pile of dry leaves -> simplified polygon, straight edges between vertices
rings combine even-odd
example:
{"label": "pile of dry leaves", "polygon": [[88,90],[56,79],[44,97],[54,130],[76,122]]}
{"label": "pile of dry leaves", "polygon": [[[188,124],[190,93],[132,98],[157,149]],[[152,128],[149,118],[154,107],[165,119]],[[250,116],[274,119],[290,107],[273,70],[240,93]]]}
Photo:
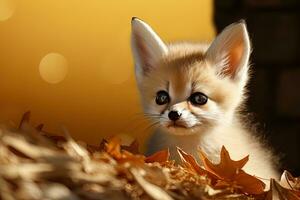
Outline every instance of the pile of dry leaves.
{"label": "pile of dry leaves", "polygon": [[65,137],[55,136],[44,132],[42,124],[33,129],[29,123],[29,113],[26,112],[18,129],[14,131],[0,128],[0,199],[6,200],[17,199],[152,199],[156,200],[189,199],[237,199],[300,200],[300,178],[294,178],[289,172],[284,172],[280,181],[270,180],[270,190],[265,191],[265,184],[257,178],[246,173],[242,169],[248,160],[248,156],[236,162],[231,159],[228,151],[223,147],[221,152],[219,165],[212,163],[200,149],[199,154],[203,167],[196,162],[195,158],[178,148],[178,152],[182,160],[182,164],[175,164],[169,157],[168,150],[158,152],[148,157],[141,155],[138,150],[138,145],[135,140],[130,146],[122,146],[120,140],[115,137],[107,141],[103,140],[99,147],[75,142],[72,138],[67,135]]}

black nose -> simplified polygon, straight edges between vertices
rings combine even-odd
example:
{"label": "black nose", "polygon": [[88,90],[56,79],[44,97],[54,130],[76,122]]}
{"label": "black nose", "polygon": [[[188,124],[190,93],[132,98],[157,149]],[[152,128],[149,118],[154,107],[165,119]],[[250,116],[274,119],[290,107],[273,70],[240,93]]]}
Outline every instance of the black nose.
{"label": "black nose", "polygon": [[179,119],[180,117],[180,113],[177,111],[170,111],[168,115],[169,119],[173,121],[175,121]]}

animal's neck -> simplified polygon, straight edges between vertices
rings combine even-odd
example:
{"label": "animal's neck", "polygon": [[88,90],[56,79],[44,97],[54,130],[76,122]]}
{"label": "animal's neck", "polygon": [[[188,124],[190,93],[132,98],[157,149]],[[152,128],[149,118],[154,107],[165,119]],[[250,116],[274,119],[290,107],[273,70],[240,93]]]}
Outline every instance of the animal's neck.
{"label": "animal's neck", "polygon": [[167,138],[166,140],[171,151],[172,152],[177,155],[176,151],[176,147],[180,147],[181,148],[188,153],[193,155],[197,157],[198,156],[197,153],[198,148],[202,148],[201,141],[205,140],[206,136],[204,135],[208,135],[210,134],[209,132],[213,131],[213,128],[211,128],[205,131],[201,131],[201,132],[189,135],[171,135],[167,133],[164,134],[168,137]]}
{"label": "animal's neck", "polygon": [[197,157],[198,148],[201,148],[205,152],[210,155],[219,155],[219,151],[222,145],[226,145],[224,144],[233,138],[230,137],[238,137],[235,132],[230,132],[240,126],[239,125],[238,121],[233,116],[230,121],[231,122],[222,123],[204,130],[200,130],[194,134],[188,135],[170,135],[166,133],[168,136],[168,143],[171,149],[176,152],[176,146],[180,147],[185,151]]}

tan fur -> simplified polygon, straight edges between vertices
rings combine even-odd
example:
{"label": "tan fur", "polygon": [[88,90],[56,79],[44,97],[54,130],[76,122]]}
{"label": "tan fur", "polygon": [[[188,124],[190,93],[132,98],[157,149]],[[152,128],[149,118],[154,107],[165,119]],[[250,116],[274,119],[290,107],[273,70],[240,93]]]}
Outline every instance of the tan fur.
{"label": "tan fur", "polygon": [[[254,134],[249,132],[245,124],[239,117],[239,111],[245,98],[245,91],[244,87],[248,78],[248,58],[245,53],[250,54],[249,45],[238,31],[238,28],[233,27],[232,32],[225,33],[230,37],[227,42],[229,47],[227,60],[220,60],[225,62],[217,68],[216,62],[211,58],[214,56],[209,49],[209,45],[203,44],[199,44],[179,43],[166,46],[167,52],[164,52],[159,59],[152,59],[153,66],[147,66],[147,73],[138,78],[138,83],[145,113],[150,116],[153,121],[158,127],[149,141],[148,146],[149,154],[161,149],[169,148],[173,158],[178,160],[178,156],[176,152],[176,146],[179,146],[189,153],[197,157],[197,148],[201,148],[206,152],[210,159],[217,162],[222,145],[226,147],[234,159],[240,159],[250,154],[250,160],[245,167],[246,172],[264,178],[277,178],[278,174],[273,165],[275,160],[270,151],[262,145],[260,141]],[[195,92],[200,92],[206,95],[208,99],[207,103],[203,105],[194,105],[187,99]],[[168,91],[170,98],[170,103],[163,105],[158,105],[155,103],[156,93],[161,90]],[[168,113],[172,110],[177,110],[183,113],[180,119],[175,122],[168,119]],[[218,47],[218,42],[225,38],[218,38],[216,46]],[[238,34],[233,39],[231,34]],[[213,48],[212,52],[219,52]],[[240,65],[243,60],[244,64]]]}

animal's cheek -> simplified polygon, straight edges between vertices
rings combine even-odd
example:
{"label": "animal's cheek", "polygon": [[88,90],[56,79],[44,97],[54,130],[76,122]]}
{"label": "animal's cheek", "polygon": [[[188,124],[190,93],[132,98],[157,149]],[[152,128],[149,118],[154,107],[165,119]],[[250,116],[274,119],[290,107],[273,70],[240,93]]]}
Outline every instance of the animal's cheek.
{"label": "animal's cheek", "polygon": [[162,107],[158,107],[157,105],[150,102],[147,102],[147,101],[143,103],[144,111],[145,113],[150,114],[161,114],[164,110],[164,108]]}

